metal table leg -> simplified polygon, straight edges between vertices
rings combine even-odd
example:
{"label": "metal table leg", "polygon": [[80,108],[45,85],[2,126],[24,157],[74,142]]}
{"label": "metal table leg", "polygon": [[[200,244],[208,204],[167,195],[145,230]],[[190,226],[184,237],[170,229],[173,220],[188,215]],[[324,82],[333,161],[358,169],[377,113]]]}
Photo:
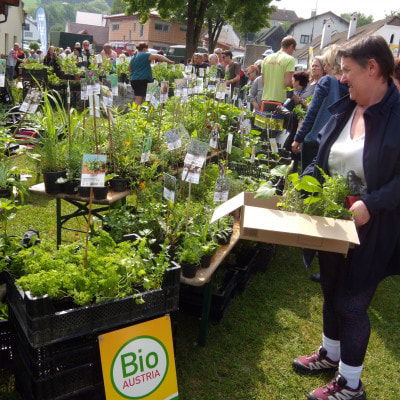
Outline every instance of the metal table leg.
{"label": "metal table leg", "polygon": [[212,289],[211,280],[203,286],[203,297],[202,314],[199,329],[198,341],[198,345],[204,347],[206,344],[207,331],[211,304],[212,294]]}

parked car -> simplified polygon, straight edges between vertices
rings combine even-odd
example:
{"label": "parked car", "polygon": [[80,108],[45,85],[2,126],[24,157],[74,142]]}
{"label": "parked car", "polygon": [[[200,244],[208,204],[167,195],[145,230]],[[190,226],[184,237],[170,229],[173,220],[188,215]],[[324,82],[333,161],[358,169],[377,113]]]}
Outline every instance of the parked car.
{"label": "parked car", "polygon": [[[167,52],[166,57],[170,59],[176,63],[186,63],[186,46],[184,45],[172,45],[174,46],[170,46]],[[196,52],[201,53],[208,53],[208,49],[203,47],[197,47]]]}

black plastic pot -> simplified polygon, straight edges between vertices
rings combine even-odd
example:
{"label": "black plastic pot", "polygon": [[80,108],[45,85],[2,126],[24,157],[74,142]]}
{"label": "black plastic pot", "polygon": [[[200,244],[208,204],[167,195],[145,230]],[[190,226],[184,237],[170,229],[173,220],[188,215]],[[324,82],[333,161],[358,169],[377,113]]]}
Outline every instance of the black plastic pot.
{"label": "black plastic pot", "polygon": [[78,188],[78,192],[79,196],[84,197],[89,197],[90,195],[90,187],[83,187],[79,186]]}
{"label": "black plastic pot", "polygon": [[128,180],[124,178],[114,178],[110,180],[110,184],[111,188],[114,192],[122,192],[127,190],[128,186]]}
{"label": "black plastic pot", "polygon": [[12,191],[10,188],[0,188],[0,198],[7,198],[11,197]]}
{"label": "black plastic pot", "polygon": [[77,194],[80,181],[78,180],[70,180],[72,181],[68,181],[62,184],[61,183],[61,187],[62,193],[69,194],[74,195],[72,194]]}
{"label": "black plastic pot", "polygon": [[206,256],[202,256],[201,261],[201,268],[208,268],[210,264],[211,259],[211,255],[204,255]]}
{"label": "black plastic pot", "polygon": [[45,192],[48,194],[56,194],[61,192],[61,184],[56,183],[57,179],[60,178],[65,178],[66,176],[66,172],[65,170],[63,171],[45,171],[43,172],[43,176],[45,188]]}
{"label": "black plastic pot", "polygon": [[94,187],[93,189],[94,195],[94,199],[98,200],[102,200],[107,198],[108,188],[107,186],[102,186],[104,187]]}
{"label": "black plastic pot", "polygon": [[197,271],[199,267],[198,265],[189,264],[183,263],[181,266],[182,275],[187,278],[193,278],[196,274]]}

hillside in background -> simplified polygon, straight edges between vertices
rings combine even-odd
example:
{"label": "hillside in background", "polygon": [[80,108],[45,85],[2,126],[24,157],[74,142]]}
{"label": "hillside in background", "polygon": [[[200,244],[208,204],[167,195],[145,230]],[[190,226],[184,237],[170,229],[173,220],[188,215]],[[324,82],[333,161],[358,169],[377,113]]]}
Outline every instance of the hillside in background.
{"label": "hillside in background", "polygon": [[65,28],[66,21],[75,21],[76,11],[84,11],[98,13],[108,14],[113,0],[88,0],[83,2],[82,0],[24,0],[24,8],[28,15],[34,16],[35,12],[38,7],[44,7],[47,17],[49,31],[63,31]]}

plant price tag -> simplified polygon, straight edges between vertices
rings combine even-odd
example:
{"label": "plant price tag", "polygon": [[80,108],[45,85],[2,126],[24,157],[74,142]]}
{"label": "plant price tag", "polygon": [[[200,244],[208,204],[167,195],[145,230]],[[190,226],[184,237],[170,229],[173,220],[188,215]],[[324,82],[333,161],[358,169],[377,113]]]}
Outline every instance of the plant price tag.
{"label": "plant price tag", "polygon": [[100,103],[99,96],[97,95],[92,95],[90,96],[89,97],[89,112],[91,116],[94,116],[94,108],[95,110],[95,116],[99,118],[100,116]]}
{"label": "plant price tag", "polygon": [[252,149],[250,160],[250,162],[253,163],[255,162],[255,147],[253,144]]}
{"label": "plant price tag", "polygon": [[165,132],[165,137],[167,144],[168,150],[173,150],[177,149],[181,147],[181,140],[178,129],[175,129]]}
{"label": "plant price tag", "polygon": [[211,135],[209,145],[211,148],[216,149],[218,148],[218,143],[219,133],[218,126],[214,126],[211,131]]}
{"label": "plant price tag", "polygon": [[103,60],[101,54],[97,54],[96,57],[96,63],[98,64],[102,64]]}
{"label": "plant price tag", "polygon": [[276,138],[270,138],[269,140],[272,152],[277,153],[278,153],[278,147],[277,143]]}
{"label": "plant price tag", "polygon": [[169,86],[169,82],[167,81],[163,81],[161,82],[160,93],[160,102],[165,104],[168,98]]}
{"label": "plant price tag", "polygon": [[202,142],[196,139],[192,139],[189,145],[184,161],[184,165],[192,165],[196,167],[202,168],[204,164],[208,151],[209,145],[208,143]]}
{"label": "plant price tag", "polygon": [[197,184],[199,183],[201,171],[201,167],[196,166],[192,164],[185,164],[182,173],[182,181],[185,181],[190,183]]}
{"label": "plant price tag", "polygon": [[144,138],[142,151],[141,158],[141,163],[145,163],[145,162],[149,161],[150,157],[152,142],[152,137],[147,137],[145,138]]}
{"label": "plant price tag", "polygon": [[251,130],[251,123],[250,119],[242,119],[240,122],[240,130],[242,134],[249,134]]}
{"label": "plant price tag", "polygon": [[0,59],[0,87],[4,87],[5,86],[5,82],[6,64],[6,60],[4,59]]}
{"label": "plant price tag", "polygon": [[163,198],[170,201],[175,202],[176,185],[177,181],[175,177],[166,173],[165,172],[164,177],[164,178]]}
{"label": "plant price tag", "polygon": [[226,150],[228,154],[231,154],[233,141],[233,135],[234,134],[230,133],[228,135],[227,141],[227,145]]}
{"label": "plant price tag", "polygon": [[80,185],[83,187],[103,187],[105,182],[106,163],[107,155],[95,154],[84,154],[83,157],[81,181]]}
{"label": "plant price tag", "polygon": [[218,178],[216,183],[214,195],[214,203],[223,202],[227,201],[228,200],[230,184],[230,179],[222,177],[221,177],[219,178]]}
{"label": "plant price tag", "polygon": [[28,92],[22,104],[19,109],[21,112],[28,113],[35,113],[38,107],[42,97],[42,95],[39,89],[37,88],[31,88]]}
{"label": "plant price tag", "polygon": [[94,85],[93,90],[93,94],[98,95],[100,94],[101,90],[101,86],[99,82],[96,82]]}

